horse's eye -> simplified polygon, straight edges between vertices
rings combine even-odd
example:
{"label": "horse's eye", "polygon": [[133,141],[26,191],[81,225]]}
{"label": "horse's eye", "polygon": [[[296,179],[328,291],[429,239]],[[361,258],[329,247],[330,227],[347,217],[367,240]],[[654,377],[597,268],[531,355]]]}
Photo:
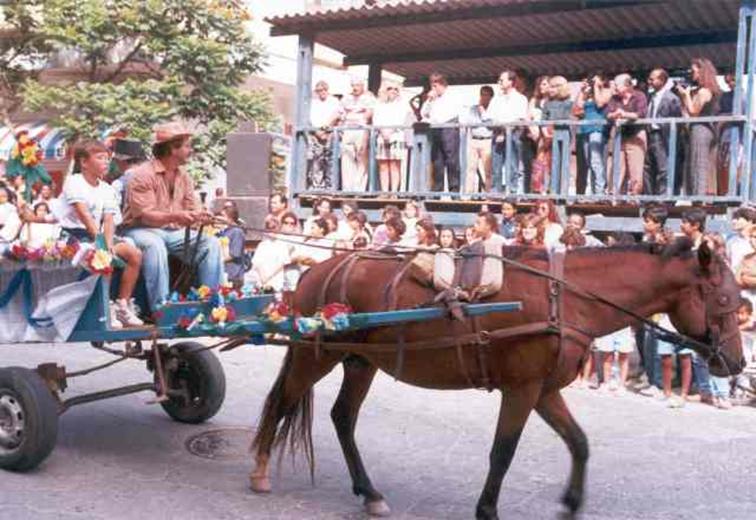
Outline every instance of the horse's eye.
{"label": "horse's eye", "polygon": [[723,295],[718,298],[718,301],[721,306],[725,306],[729,304],[730,303],[730,299],[729,296]]}

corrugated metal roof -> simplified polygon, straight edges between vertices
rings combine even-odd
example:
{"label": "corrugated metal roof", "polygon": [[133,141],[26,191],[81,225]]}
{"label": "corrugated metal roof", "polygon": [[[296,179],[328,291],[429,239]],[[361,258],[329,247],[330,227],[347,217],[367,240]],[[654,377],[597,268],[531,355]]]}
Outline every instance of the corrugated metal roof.
{"label": "corrugated metal roof", "polygon": [[382,63],[385,69],[414,80],[434,70],[444,72],[455,82],[495,75],[503,66],[526,69],[530,74],[555,73],[573,75],[592,70],[644,69],[657,65],[672,68],[685,67],[693,56],[706,56],[721,67],[730,66],[734,63],[739,0],[659,0],[635,2],[567,0],[560,2],[549,0],[411,0],[364,7],[328,10],[312,14],[299,14],[269,19],[274,32],[314,32],[316,41],[344,53],[346,63]]}

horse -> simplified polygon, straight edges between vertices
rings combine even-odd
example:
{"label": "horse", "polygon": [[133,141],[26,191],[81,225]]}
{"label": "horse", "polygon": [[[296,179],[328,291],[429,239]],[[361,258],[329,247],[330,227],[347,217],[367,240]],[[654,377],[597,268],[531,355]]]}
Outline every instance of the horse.
{"label": "horse", "polygon": [[[249,477],[252,491],[271,492],[269,466],[272,450],[277,447],[303,450],[314,476],[312,432],[313,385],[342,362],[345,376],[331,415],[352,481],[354,494],[363,497],[365,510],[372,516],[388,516],[391,510],[382,494],[374,487],[363,464],[354,436],[358,413],[378,369],[404,382],[425,388],[451,390],[484,386],[502,391],[501,403],[487,478],[476,508],[476,519],[498,519],[497,506],[501,486],[530,413],[535,410],[566,444],[571,455],[571,471],[561,502],[574,515],[583,503],[585,474],[589,453],[587,437],[571,414],[559,390],[572,383],[585,360],[593,339],[638,323],[640,318],[666,312],[678,332],[693,340],[695,349],[707,360],[712,374],[722,376],[738,373],[745,366],[735,314],[740,293],[730,268],[704,244],[695,252],[690,241],[683,239],[664,248],[646,244],[608,248],[575,249],[564,256],[561,284],[548,275],[551,260],[548,254],[520,248],[504,248],[505,280],[499,292],[485,301],[522,301],[522,312],[490,314],[476,318],[477,323],[446,319],[366,330],[332,339],[324,337],[315,345],[290,344],[279,374],[265,402],[252,447],[256,465]],[[311,316],[324,303],[346,300],[355,311],[364,312],[419,306],[433,300],[436,291],[416,281],[403,267],[411,260],[398,257],[356,259],[348,270],[346,257],[340,255],[311,268],[300,281],[293,298],[294,309]],[[547,321],[554,312],[553,298],[548,297],[561,287],[560,329],[506,337],[495,332]],[[473,329],[490,332],[488,345],[469,343],[453,346],[447,339],[469,335]],[[370,347],[405,344],[401,357],[392,349]],[[429,345],[438,340],[440,348],[409,348],[415,342]],[[329,340],[348,348],[329,349]]]}

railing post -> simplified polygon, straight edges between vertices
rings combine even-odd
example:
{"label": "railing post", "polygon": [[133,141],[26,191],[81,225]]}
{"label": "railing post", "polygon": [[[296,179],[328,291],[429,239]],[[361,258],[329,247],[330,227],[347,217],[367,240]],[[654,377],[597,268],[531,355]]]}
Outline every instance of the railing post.
{"label": "railing post", "polygon": [[295,110],[296,123],[294,149],[292,159],[292,181],[297,191],[304,191],[307,187],[306,183],[307,155],[307,134],[301,129],[310,125],[310,110],[312,91],[312,78],[313,60],[314,38],[307,34],[300,34],[298,42],[296,96],[295,101],[296,105]]}
{"label": "railing post", "polygon": [[336,190],[341,190],[340,165],[341,160],[340,153],[340,131],[334,130],[331,136],[331,161],[330,166],[331,172],[332,188]]}
{"label": "railing post", "polygon": [[[728,130],[729,138],[729,147],[728,184],[727,195],[732,196],[737,195],[737,184],[738,162],[741,140],[740,129],[739,127],[740,123],[736,123]],[[734,113],[738,111],[733,110]]]}
{"label": "railing post", "polygon": [[512,126],[506,126],[506,132],[504,174],[506,184],[505,187],[505,193],[508,195],[517,193],[517,186],[515,184],[512,162],[514,153],[514,148],[512,138],[513,131]]}
{"label": "railing post", "polygon": [[428,167],[430,163],[430,143],[429,136],[430,128],[427,123],[414,123],[413,128],[412,171],[410,190],[416,193],[428,191]]}
{"label": "railing post", "polygon": [[550,190],[552,194],[559,194],[560,179],[559,177],[560,173],[559,166],[561,162],[561,158],[559,152],[558,135],[556,130],[552,128],[551,163],[549,166],[550,172]]}
{"label": "railing post", "polygon": [[368,191],[371,193],[378,191],[378,176],[376,160],[376,133],[375,128],[371,126],[368,132]]}
{"label": "railing post", "polygon": [[756,72],[756,43],[756,17],[754,14],[753,2],[749,2],[750,26],[748,52],[748,79],[745,104],[745,112],[746,120],[744,128],[744,153],[743,178],[744,186],[742,191],[742,195],[745,201],[756,199],[756,181],[753,177],[756,172],[752,158],[753,143],[754,137],[753,133],[752,116],[754,89],[754,75]]}
{"label": "railing post", "polygon": [[468,162],[469,158],[467,152],[471,137],[471,128],[469,127],[459,129],[460,137],[459,155],[460,169],[460,193],[467,195],[469,195],[466,190],[468,179]]}
{"label": "railing post", "polygon": [[613,145],[612,168],[612,178],[614,186],[613,195],[615,197],[620,195],[621,187],[620,176],[621,178],[621,135],[622,125],[620,124],[614,126],[615,131]]}
{"label": "railing post", "polygon": [[674,189],[676,181],[677,171],[677,135],[678,131],[677,122],[673,121],[670,125],[668,143],[667,166],[667,181],[666,192],[667,196],[672,197],[674,193]]}

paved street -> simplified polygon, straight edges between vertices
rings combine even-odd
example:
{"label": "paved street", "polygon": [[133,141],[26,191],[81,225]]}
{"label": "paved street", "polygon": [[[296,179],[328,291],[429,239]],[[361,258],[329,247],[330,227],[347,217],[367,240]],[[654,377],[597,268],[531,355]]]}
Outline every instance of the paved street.
{"label": "paved street", "polygon": [[[250,461],[244,450],[249,433],[239,429],[253,427],[265,396],[277,372],[284,350],[257,346],[221,355],[229,383],[226,403],[220,413],[206,425],[190,426],[172,422],[159,407],[145,405],[147,393],[76,407],[62,417],[57,448],[37,471],[27,474],[0,473],[0,519],[135,519],[158,518],[203,519],[363,519],[361,501],[351,495],[349,478],[328,414],[342,376],[339,368],[317,386],[314,436],[317,460],[316,487],[311,486],[306,468],[285,462],[270,496],[253,495],[246,487]],[[756,408],[740,408],[724,411],[698,404],[674,411],[651,399],[633,395],[617,397],[586,390],[568,390],[567,399],[591,441],[587,502],[582,517],[588,519],[754,518],[756,495],[752,492],[756,454]],[[486,474],[488,454],[498,407],[498,395],[476,391],[440,392],[412,388],[379,375],[365,404],[357,432],[367,467],[377,488],[385,494],[396,518],[415,519],[471,518]],[[533,415],[503,487],[499,508],[502,518],[556,518],[560,511],[558,501],[570,464],[565,446],[541,420]],[[0,346],[0,366],[27,365],[56,360],[75,370],[108,358],[84,346]],[[124,364],[71,383],[70,395],[148,379],[142,366]],[[184,445],[194,434],[229,427],[227,448],[215,460],[192,455]]]}

